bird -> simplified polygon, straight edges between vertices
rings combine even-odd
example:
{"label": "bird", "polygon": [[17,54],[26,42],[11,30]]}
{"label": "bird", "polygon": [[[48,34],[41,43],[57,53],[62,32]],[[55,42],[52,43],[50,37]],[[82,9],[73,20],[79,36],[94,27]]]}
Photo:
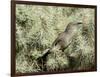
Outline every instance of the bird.
{"label": "bird", "polygon": [[57,37],[52,44],[51,49],[55,49],[62,50],[64,53],[64,51],[71,43],[71,41],[74,35],[76,35],[76,34],[80,29],[82,26],[82,22],[70,22],[67,26],[65,30],[63,31],[65,32],[60,33]]}
{"label": "bird", "polygon": [[[81,25],[82,25],[82,22],[71,22],[66,26],[66,29],[64,31],[57,36],[57,38],[54,40],[54,42],[52,43],[51,47],[47,49],[46,49],[43,51],[43,54],[41,54],[37,59],[37,61],[39,64],[45,64],[46,61],[47,61],[47,58],[49,54],[51,54],[53,50],[54,52],[56,52],[56,50],[53,49],[57,49],[57,51],[61,51],[64,52],[64,50],[72,43],[70,42],[75,34],[76,35],[77,32],[80,30],[81,27],[82,27]],[[74,61],[73,55],[77,56],[75,54],[73,54],[71,56],[69,55],[69,56],[67,56],[70,61],[73,62]],[[46,67],[43,70],[45,70],[46,72],[47,68]],[[40,66],[40,68],[43,68]],[[44,61],[42,62],[42,60]],[[43,62],[45,62],[43,63]],[[70,64],[71,64],[71,63]]]}
{"label": "bird", "polygon": [[64,53],[64,51],[71,43],[71,41],[73,37],[78,31],[82,26],[81,27],[82,23],[83,22],[71,22],[66,26],[66,30],[65,28],[64,32],[60,33],[56,39],[55,39],[50,48],[47,49],[43,51],[43,53],[41,56],[40,55],[38,59],[42,58],[46,58],[48,55],[49,54],[53,51],[57,51],[55,50],[56,48],[58,52],[60,50],[62,50]]}

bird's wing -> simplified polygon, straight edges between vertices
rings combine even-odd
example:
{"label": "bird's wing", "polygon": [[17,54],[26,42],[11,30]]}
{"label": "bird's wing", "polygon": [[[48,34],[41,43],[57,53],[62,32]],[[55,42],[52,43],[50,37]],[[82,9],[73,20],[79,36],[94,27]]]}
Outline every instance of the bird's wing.
{"label": "bird's wing", "polygon": [[52,46],[55,46],[64,39],[63,38],[64,33],[60,33],[53,43]]}
{"label": "bird's wing", "polygon": [[53,42],[52,46],[55,46],[62,40],[58,38]]}

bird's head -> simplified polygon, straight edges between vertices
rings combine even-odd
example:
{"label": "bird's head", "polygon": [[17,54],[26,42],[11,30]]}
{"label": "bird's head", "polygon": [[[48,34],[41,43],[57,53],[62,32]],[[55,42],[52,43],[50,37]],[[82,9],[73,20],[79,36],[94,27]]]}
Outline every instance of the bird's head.
{"label": "bird's head", "polygon": [[83,24],[81,21],[77,21],[79,22],[70,22],[67,26],[65,30],[65,32],[72,31],[77,31],[81,29]]}

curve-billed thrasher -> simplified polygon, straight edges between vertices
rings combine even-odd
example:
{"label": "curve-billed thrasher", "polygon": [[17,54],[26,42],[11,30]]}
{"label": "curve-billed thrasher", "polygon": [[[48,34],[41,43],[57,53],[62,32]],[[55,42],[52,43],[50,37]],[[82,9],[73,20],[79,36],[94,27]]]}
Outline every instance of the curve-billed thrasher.
{"label": "curve-billed thrasher", "polygon": [[68,24],[64,32],[60,33],[53,43],[51,49],[55,48],[56,49],[64,51],[68,46],[69,45],[71,40],[72,40],[73,36],[77,34],[76,33],[80,30],[81,27],[82,29],[82,22],[72,22]]}

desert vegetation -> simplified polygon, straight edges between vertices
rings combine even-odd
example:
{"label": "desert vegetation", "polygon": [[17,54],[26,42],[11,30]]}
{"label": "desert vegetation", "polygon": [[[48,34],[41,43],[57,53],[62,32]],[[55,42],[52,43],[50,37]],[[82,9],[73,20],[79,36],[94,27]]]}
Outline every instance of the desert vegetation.
{"label": "desert vegetation", "polygon": [[[51,6],[47,6],[33,5],[17,4],[16,7],[16,72],[19,73],[41,72],[51,71],[72,70],[83,70],[94,69],[95,65],[95,28],[95,24],[94,20],[95,10],[91,8],[84,8],[66,7]],[[71,22],[76,22],[79,21],[83,22],[83,25],[81,30],[77,32],[73,38],[72,37],[71,42],[69,46],[63,52],[60,50],[55,49],[54,51],[50,53],[46,56],[41,58],[41,56],[43,56],[45,50],[49,49],[54,41],[60,33],[64,31],[67,25]],[[67,57],[70,56],[71,58]]]}

